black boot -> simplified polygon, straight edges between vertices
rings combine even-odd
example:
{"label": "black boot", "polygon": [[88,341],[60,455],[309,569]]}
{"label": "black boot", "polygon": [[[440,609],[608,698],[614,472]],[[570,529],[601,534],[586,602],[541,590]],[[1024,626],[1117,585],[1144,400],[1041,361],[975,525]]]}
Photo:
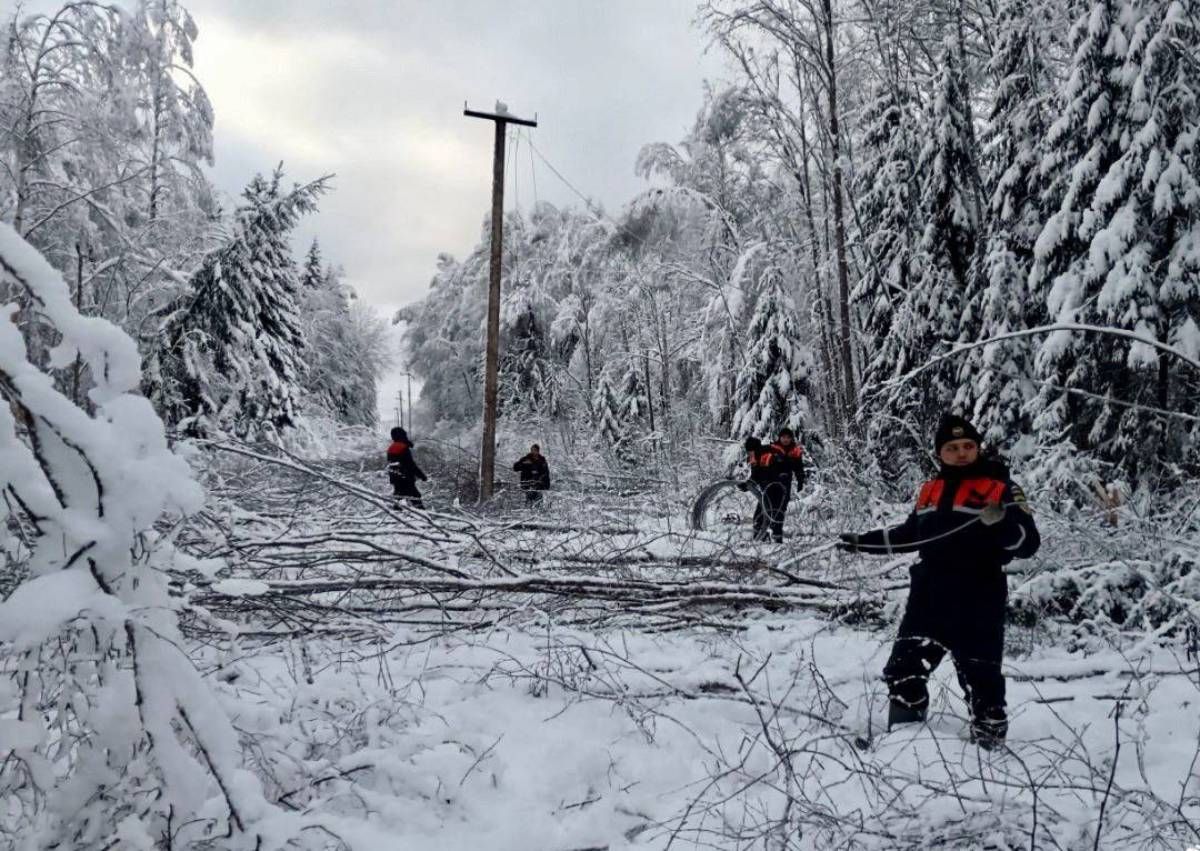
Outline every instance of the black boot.
{"label": "black boot", "polygon": [[973,721],[971,725],[971,741],[985,750],[991,751],[1004,747],[1007,730],[1007,721],[1003,719],[985,719],[981,718]]}
{"label": "black boot", "polygon": [[894,700],[889,704],[888,721],[888,731],[898,725],[912,723],[923,723],[926,717],[926,707],[914,707],[898,701]]}

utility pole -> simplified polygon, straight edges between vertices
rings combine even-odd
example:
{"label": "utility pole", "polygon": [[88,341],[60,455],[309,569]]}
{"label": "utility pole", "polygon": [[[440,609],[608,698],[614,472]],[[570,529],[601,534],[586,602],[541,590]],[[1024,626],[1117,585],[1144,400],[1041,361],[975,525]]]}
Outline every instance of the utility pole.
{"label": "utility pole", "polygon": [[495,473],[495,437],[498,391],[499,329],[499,312],[501,288],[501,277],[505,143],[508,123],[536,128],[538,120],[521,119],[510,114],[504,104],[497,101],[495,114],[470,110],[464,102],[464,116],[494,121],[495,127],[492,198],[490,275],[487,322],[483,427],[480,469],[480,501],[485,502],[493,496]]}
{"label": "utility pole", "polygon": [[408,426],[411,430],[414,426],[412,407],[411,372],[406,368],[407,395],[408,405]]}
{"label": "utility pole", "polygon": [[[396,413],[397,411],[397,425],[401,427],[405,427],[404,416],[404,399],[402,390],[397,390],[396,396],[397,404]],[[411,428],[411,422],[408,427]]]}

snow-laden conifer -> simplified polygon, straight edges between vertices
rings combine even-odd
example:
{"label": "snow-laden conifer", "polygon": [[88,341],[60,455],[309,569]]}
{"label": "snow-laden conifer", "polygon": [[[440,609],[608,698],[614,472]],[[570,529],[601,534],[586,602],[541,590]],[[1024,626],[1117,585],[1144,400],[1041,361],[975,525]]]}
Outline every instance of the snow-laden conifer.
{"label": "snow-laden conifer", "polygon": [[[929,132],[918,159],[916,174],[918,194],[917,215],[924,226],[914,252],[905,296],[898,306],[888,333],[870,371],[877,381],[898,377],[919,366],[961,337],[969,289],[977,272],[976,253],[979,225],[974,131],[970,124],[958,44],[947,40],[934,82],[934,96],[928,111]],[[873,411],[930,427],[951,403],[955,394],[955,370],[949,364],[926,370],[912,380],[867,389]],[[888,425],[882,426],[891,444],[902,436]]]}
{"label": "snow-laden conifer", "polygon": [[[863,164],[856,177],[858,220],[866,260],[863,274],[852,294],[860,319],[860,344],[864,353],[863,388],[872,388],[888,376],[893,366],[884,354],[888,338],[899,329],[894,328],[896,311],[908,296],[910,285],[910,267],[916,237],[916,162],[921,146],[917,133],[921,116],[910,93],[888,86],[875,94],[863,114],[863,136],[860,147]],[[871,410],[869,400],[864,412]]]}
{"label": "snow-laden conifer", "polygon": [[[1122,328],[1194,354],[1200,316],[1199,257],[1195,247],[1200,236],[1200,194],[1196,179],[1200,75],[1193,59],[1200,42],[1190,4],[1178,2],[1124,3],[1096,0],[1083,9],[1073,29],[1074,54],[1060,117],[1050,128],[1042,165],[1054,211],[1038,238],[1030,285],[1044,294],[1052,320]],[[1075,450],[1093,450],[1099,460],[1117,464],[1130,476],[1152,475],[1166,457],[1177,457],[1182,434],[1177,421],[1149,408],[1195,412],[1196,378],[1153,346],[1073,331],[1060,331],[1048,338],[1038,351],[1038,368],[1048,382],[1031,404],[1043,443],[1062,441]]]}
{"label": "snow-laden conifer", "polygon": [[784,289],[784,276],[779,268],[770,268],[763,274],[762,289],[747,332],[748,344],[745,360],[739,372],[735,394],[736,407],[731,432],[735,437],[753,435],[773,438],[779,429],[785,426],[800,430],[808,420],[808,383],[811,372],[811,354],[802,336],[801,326],[794,304]]}
{"label": "snow-laden conifer", "polygon": [[607,375],[602,375],[597,386],[593,407],[596,417],[596,431],[607,446],[615,448],[620,444],[625,435],[620,419],[620,406],[617,399],[617,395]]}
{"label": "snow-laden conifer", "polygon": [[[1038,171],[1042,141],[1053,115],[1052,82],[1046,63],[1048,22],[1044,4],[1038,0],[1008,0],[998,19],[998,41],[988,72],[997,80],[985,141],[985,182],[990,192],[988,237],[979,283],[964,313],[962,336],[964,340],[994,338],[1022,328],[1044,323],[1044,305],[1027,295],[1026,280],[1032,263],[1033,246],[1044,217],[1038,190]],[[959,372],[956,408],[973,412],[973,421],[990,444],[1001,445],[1028,431],[1024,408],[1037,389],[1031,380],[1033,340],[1016,337],[966,354]]]}
{"label": "snow-laden conifer", "polygon": [[191,278],[188,294],[173,306],[164,321],[150,376],[152,391],[168,421],[184,429],[228,428],[240,433],[252,433],[264,427],[282,428],[295,423],[296,391],[305,367],[301,354],[304,342],[297,302],[300,281],[287,239],[301,215],[313,211],[327,183],[323,179],[287,190],[281,187],[283,172],[278,168],[270,179],[257,175],[244,192],[244,203],[237,209],[230,235],[206,257]]}

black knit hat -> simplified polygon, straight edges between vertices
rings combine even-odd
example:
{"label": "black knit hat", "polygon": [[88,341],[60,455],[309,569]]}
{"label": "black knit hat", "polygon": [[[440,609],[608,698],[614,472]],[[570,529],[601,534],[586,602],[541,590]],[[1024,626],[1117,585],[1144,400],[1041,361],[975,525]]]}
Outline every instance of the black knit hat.
{"label": "black knit hat", "polygon": [[395,427],[391,429],[391,438],[395,441],[408,441],[407,433],[405,429],[400,427]]}
{"label": "black knit hat", "polygon": [[954,440],[967,439],[973,440],[978,444],[982,442],[982,437],[978,431],[970,422],[963,418],[952,414],[947,414],[942,417],[934,437],[935,451],[940,452],[941,448],[947,443]]}

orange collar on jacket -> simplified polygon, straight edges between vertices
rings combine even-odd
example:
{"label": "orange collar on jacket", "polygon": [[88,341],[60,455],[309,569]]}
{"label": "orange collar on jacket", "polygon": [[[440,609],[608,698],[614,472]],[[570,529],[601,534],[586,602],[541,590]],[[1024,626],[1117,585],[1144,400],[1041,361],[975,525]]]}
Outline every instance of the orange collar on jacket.
{"label": "orange collar on jacket", "polygon": [[[961,479],[954,494],[952,510],[970,513],[978,513],[989,504],[1000,504],[1006,483],[1002,480],[987,476]],[[948,481],[940,477],[927,481],[922,485],[918,495],[915,511],[920,514],[937,511]]]}
{"label": "orange collar on jacket", "polygon": [[775,462],[776,449],[773,446],[771,447],[763,447],[751,453],[749,459],[750,465],[754,467],[764,467],[769,466]]}

